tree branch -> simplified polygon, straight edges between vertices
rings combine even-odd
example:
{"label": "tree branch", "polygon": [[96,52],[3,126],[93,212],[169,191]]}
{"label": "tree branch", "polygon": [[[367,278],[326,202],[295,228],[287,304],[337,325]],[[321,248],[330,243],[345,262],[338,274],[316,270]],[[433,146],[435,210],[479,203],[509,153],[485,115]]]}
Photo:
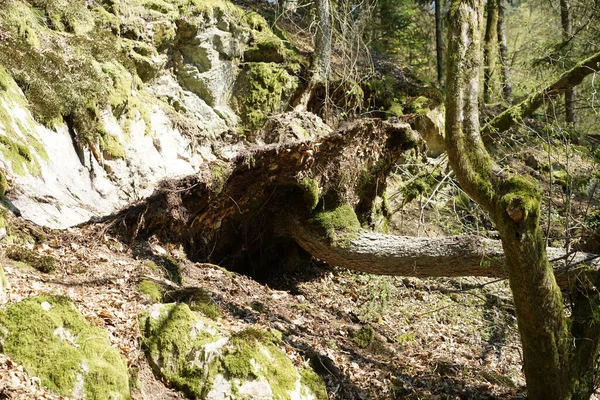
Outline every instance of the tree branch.
{"label": "tree branch", "polygon": [[570,70],[564,73],[558,80],[539,91],[528,96],[525,100],[509,108],[494,118],[483,127],[482,132],[483,137],[504,132],[530,115],[546,101],[553,98],[578,85],[582,82],[585,77],[595,72],[600,71],[600,51],[580,63]]}

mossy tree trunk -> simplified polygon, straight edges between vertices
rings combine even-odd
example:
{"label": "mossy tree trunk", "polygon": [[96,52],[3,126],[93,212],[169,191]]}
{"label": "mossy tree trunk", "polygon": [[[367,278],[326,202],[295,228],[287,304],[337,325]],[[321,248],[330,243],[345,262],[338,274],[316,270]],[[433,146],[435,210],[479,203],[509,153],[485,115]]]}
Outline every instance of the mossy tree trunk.
{"label": "mossy tree trunk", "polygon": [[[571,40],[573,32],[572,23],[572,18],[571,5],[569,4],[569,0],[560,0],[561,23],[563,36],[564,40],[567,41]],[[571,124],[574,129],[576,128],[576,90],[574,87],[566,90],[565,93],[565,119],[568,124]]]}
{"label": "mossy tree trunk", "polygon": [[446,146],[450,164],[464,190],[489,212],[500,234],[523,347],[524,368],[529,399],[568,399],[591,394],[587,380],[593,372],[592,366],[598,353],[598,323],[593,317],[597,291],[593,285],[589,285],[589,294],[581,291],[579,306],[574,309],[580,311],[582,315],[574,319],[572,335],[565,313],[561,291],[552,272],[539,224],[541,196],[535,184],[527,179],[508,175],[495,166],[485,148],[480,134],[478,102],[479,86],[479,72],[481,64],[481,36],[483,0],[454,0],[451,6],[449,22],[449,54],[454,55],[449,60],[447,68],[446,126]]}
{"label": "mossy tree trunk", "polygon": [[496,46],[498,23],[498,9],[496,0],[488,0],[486,10],[487,10],[485,36],[484,37],[484,85],[483,92],[484,102],[489,104],[493,101],[494,93],[494,80],[493,80],[496,61],[496,54],[495,50]]}
{"label": "mossy tree trunk", "polygon": [[505,14],[506,0],[497,0],[498,18],[497,34],[498,36],[498,46],[502,87],[504,100],[510,104],[513,102],[512,87],[510,80],[510,69],[508,57],[507,33],[506,28]]}

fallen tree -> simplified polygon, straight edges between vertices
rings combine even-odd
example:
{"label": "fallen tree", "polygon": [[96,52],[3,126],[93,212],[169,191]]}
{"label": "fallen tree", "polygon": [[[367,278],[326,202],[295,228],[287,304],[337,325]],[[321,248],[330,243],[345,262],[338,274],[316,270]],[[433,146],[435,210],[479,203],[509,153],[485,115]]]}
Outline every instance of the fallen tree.
{"label": "fallen tree", "polygon": [[[360,227],[371,224],[374,213],[385,213],[385,207],[376,208],[376,199],[385,191],[386,179],[395,163],[401,163],[407,151],[417,151],[424,145],[417,133],[404,123],[392,123],[375,119],[361,120],[330,133],[303,140],[285,140],[291,118],[281,116],[267,128],[270,144],[257,145],[248,149],[232,161],[207,164],[201,173],[178,180],[165,182],[148,200],[133,206],[112,217],[113,229],[131,240],[138,236],[160,235],[163,240],[183,244],[190,259],[215,263],[241,272],[256,275],[267,265],[287,262],[286,253],[294,242],[312,256],[331,265],[373,274],[420,277],[448,277],[471,276],[506,278],[505,261],[500,241],[471,236],[437,238],[403,237],[377,233]],[[564,249],[548,248],[549,257],[553,262],[558,283],[565,290],[581,271],[587,271],[586,265],[600,266],[594,255],[585,253],[565,254]]]}

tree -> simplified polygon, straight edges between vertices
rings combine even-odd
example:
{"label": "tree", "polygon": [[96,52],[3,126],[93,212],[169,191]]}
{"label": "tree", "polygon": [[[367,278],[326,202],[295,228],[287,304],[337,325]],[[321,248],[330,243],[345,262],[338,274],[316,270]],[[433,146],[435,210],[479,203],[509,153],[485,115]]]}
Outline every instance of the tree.
{"label": "tree", "polygon": [[549,263],[539,224],[541,196],[533,181],[504,172],[495,165],[487,152],[480,135],[478,103],[481,35],[483,0],[455,0],[450,8],[449,53],[454,55],[449,60],[447,71],[446,124],[446,146],[450,163],[463,189],[488,211],[500,234],[523,347],[524,366],[529,399],[557,399],[588,398],[593,390],[594,365],[597,358],[600,333],[600,322],[594,317],[599,297],[595,284],[597,279],[578,282],[578,294],[571,321],[566,317],[561,292]]}
{"label": "tree", "polygon": [[505,13],[505,0],[497,0],[498,4],[497,8],[498,12],[497,30],[500,67],[503,94],[504,100],[510,104],[513,102],[512,85],[510,81],[510,70],[508,58],[508,52]]}
{"label": "tree", "polygon": [[[569,0],[560,0],[561,23],[563,36],[564,41],[568,41],[572,39],[573,32],[572,15]],[[575,109],[576,105],[576,92],[574,87],[565,91],[565,118],[566,122],[571,124],[576,129],[576,113]]]}
{"label": "tree", "polygon": [[484,39],[484,82],[483,95],[485,103],[491,103],[494,93],[494,87],[493,78],[496,61],[496,52],[494,51],[496,47],[496,41],[498,36],[497,32],[498,28],[499,12],[496,0],[488,0],[486,10],[487,10],[485,34]]}
{"label": "tree", "polygon": [[441,3],[441,0],[434,0],[435,16],[435,24],[436,46],[436,53],[437,75],[438,84],[442,87],[443,75],[443,53],[442,30]]}

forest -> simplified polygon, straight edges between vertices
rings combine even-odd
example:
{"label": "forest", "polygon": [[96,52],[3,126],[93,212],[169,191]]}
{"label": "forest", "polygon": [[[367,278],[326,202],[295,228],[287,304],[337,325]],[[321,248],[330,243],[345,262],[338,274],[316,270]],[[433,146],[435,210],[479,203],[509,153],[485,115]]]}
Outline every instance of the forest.
{"label": "forest", "polygon": [[0,398],[29,399],[592,399],[600,397],[600,77],[600,2],[593,0],[91,0],[0,0]]}

